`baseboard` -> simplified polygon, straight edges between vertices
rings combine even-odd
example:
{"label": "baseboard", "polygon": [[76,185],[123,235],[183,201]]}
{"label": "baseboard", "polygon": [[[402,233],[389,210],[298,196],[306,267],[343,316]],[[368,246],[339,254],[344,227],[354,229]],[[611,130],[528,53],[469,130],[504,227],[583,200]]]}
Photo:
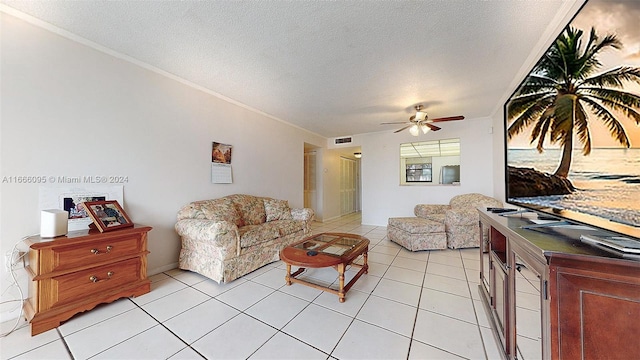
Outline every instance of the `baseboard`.
{"label": "baseboard", "polygon": [[10,321],[15,321],[18,317],[22,315],[21,306],[17,306],[17,302],[14,304],[12,304],[12,307],[16,307],[14,309],[4,310],[0,312],[0,323],[2,323]]}
{"label": "baseboard", "polygon": [[179,264],[177,262],[159,267],[152,269],[148,269],[147,271],[147,275],[150,276],[155,275],[160,273],[178,268]]}
{"label": "baseboard", "polygon": [[325,222],[332,221],[338,219],[343,216],[336,216],[329,218],[325,219],[321,219],[320,222],[324,223]]}

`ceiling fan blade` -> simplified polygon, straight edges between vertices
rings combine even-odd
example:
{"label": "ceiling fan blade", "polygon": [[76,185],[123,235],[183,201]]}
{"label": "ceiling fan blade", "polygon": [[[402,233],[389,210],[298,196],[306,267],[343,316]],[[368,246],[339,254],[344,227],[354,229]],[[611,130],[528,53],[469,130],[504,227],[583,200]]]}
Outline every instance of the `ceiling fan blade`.
{"label": "ceiling fan blade", "polygon": [[395,131],[393,132],[396,133],[400,132],[402,131],[412,126],[413,125],[408,125]]}
{"label": "ceiling fan blade", "polygon": [[402,124],[410,124],[410,122],[403,121],[405,122],[384,122],[379,124],[381,125],[385,125]]}
{"label": "ceiling fan blade", "polygon": [[408,119],[413,122],[414,120],[415,122],[416,117],[417,116],[413,115]]}
{"label": "ceiling fan blade", "polygon": [[451,117],[445,117],[432,119],[428,119],[428,121],[433,122],[453,121],[456,120],[463,120],[464,118],[464,116],[453,116]]}
{"label": "ceiling fan blade", "polygon": [[441,129],[440,127],[427,123],[424,124],[429,127],[432,131],[437,131]]}

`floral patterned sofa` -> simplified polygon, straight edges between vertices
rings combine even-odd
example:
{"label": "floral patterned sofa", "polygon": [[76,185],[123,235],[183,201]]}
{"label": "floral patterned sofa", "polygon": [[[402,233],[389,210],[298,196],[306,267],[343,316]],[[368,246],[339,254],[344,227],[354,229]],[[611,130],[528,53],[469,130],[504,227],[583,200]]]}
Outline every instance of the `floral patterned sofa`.
{"label": "floral patterned sofa", "polygon": [[445,228],[447,243],[447,247],[453,249],[458,248],[479,247],[480,243],[479,238],[479,217],[477,207],[502,207],[503,203],[497,199],[477,193],[471,193],[454,196],[450,201],[449,205],[439,204],[420,204],[415,206],[414,213],[417,217],[445,224]]}
{"label": "floral patterned sofa", "polygon": [[182,245],[179,260],[179,268],[199,273],[218,282],[229,282],[272,262],[279,260],[279,251],[286,246],[303,238],[310,233],[310,226],[315,214],[312,209],[290,209],[287,201],[249,195],[235,194],[216,199],[193,202],[182,207],[178,213],[175,229],[180,236]]}

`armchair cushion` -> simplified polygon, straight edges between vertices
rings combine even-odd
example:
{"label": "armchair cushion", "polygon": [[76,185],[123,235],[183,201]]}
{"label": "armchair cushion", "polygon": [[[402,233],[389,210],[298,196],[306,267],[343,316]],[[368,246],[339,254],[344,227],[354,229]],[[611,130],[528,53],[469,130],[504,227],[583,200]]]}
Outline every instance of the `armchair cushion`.
{"label": "armchair cushion", "polygon": [[435,215],[444,215],[445,212],[450,209],[450,205],[436,204],[419,204],[414,207],[414,212],[415,216],[423,218],[431,218]]}
{"label": "armchair cushion", "polygon": [[451,199],[450,204],[451,208],[458,209],[467,209],[475,211],[477,207],[481,206],[492,207],[502,207],[502,202],[491,197],[486,196],[482,194],[476,193],[470,193],[456,196]]}
{"label": "armchair cushion", "polygon": [[477,225],[479,220],[478,211],[474,208],[469,209],[451,209],[446,212],[443,220],[445,224],[454,225]]}

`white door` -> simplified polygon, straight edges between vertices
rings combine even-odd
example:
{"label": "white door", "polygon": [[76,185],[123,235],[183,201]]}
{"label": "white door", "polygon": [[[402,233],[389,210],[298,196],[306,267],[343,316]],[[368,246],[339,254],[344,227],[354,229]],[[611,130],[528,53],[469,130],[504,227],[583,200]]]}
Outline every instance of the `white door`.
{"label": "white door", "polygon": [[313,209],[315,212],[317,203],[316,196],[316,154],[315,150],[310,152],[305,152],[304,155],[304,207]]}
{"label": "white door", "polygon": [[341,198],[341,215],[349,214],[357,211],[357,164],[355,160],[340,157],[341,173],[340,194]]}

